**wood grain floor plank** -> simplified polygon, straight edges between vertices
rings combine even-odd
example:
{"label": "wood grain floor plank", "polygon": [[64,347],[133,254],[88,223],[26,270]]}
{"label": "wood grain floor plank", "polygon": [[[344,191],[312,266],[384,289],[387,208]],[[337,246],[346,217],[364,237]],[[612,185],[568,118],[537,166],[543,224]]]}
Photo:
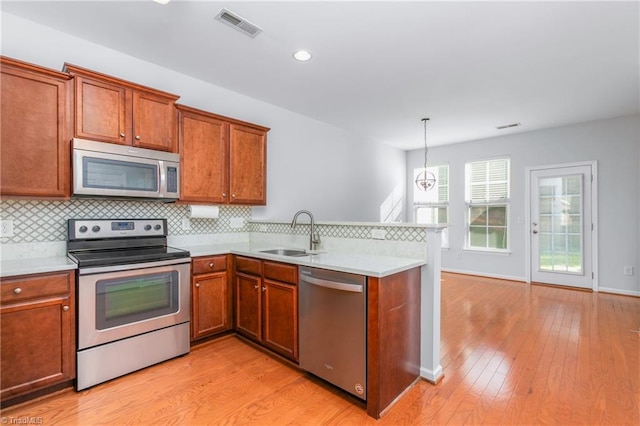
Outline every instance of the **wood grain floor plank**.
{"label": "wood grain floor plank", "polygon": [[362,404],[318,379],[276,359],[232,336],[198,345],[186,356],[168,361],[80,392],[69,390],[19,406],[2,409],[1,413],[7,423],[28,418],[40,418],[45,425],[345,425],[545,424],[640,425],[640,333],[634,332],[640,328],[640,298],[586,292],[478,277],[443,273],[442,294],[442,365],[446,376],[437,386],[421,380],[378,421],[367,416]]}

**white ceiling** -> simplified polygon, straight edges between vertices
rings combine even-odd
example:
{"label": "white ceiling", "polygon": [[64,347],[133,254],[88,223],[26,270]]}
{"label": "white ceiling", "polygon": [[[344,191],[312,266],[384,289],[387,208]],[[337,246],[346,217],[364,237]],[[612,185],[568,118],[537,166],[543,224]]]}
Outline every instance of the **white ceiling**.
{"label": "white ceiling", "polygon": [[[365,2],[316,2],[174,1],[164,6],[148,1],[64,2],[1,1],[2,10],[134,56],[403,149],[419,148],[424,144],[421,117],[429,117],[428,140],[430,145],[446,144],[599,119],[639,113],[640,85],[639,58],[640,10],[638,2]],[[223,6],[264,29],[254,40],[213,18]],[[313,59],[305,64],[292,60],[292,52],[301,47],[313,52]],[[521,122],[521,127],[496,131],[495,126]]]}

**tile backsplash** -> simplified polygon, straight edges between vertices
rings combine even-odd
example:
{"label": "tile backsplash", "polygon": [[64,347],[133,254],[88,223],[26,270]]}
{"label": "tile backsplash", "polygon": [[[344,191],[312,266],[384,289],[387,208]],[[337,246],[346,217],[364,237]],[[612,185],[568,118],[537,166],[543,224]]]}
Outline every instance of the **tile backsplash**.
{"label": "tile backsplash", "polygon": [[[13,219],[13,236],[0,238],[2,244],[66,241],[67,235],[67,219],[76,218],[167,218],[169,235],[188,235],[250,232],[251,207],[241,206],[220,206],[219,218],[215,219],[189,219],[190,229],[184,230],[182,224],[184,218],[188,218],[189,206],[185,204],[177,204],[147,201],[94,199],[73,199],[64,201],[6,200],[0,201],[0,219]],[[242,218],[245,225],[239,228],[231,227],[231,218]]]}
{"label": "tile backsplash", "polygon": [[[425,226],[413,226],[409,224],[365,223],[318,223],[315,228],[321,237],[345,238],[350,239],[372,239],[372,229],[383,230],[385,235],[384,240],[414,242],[426,242]],[[309,235],[309,223],[297,224],[294,230],[289,223],[261,221],[257,221],[251,224],[250,231],[254,233]]]}

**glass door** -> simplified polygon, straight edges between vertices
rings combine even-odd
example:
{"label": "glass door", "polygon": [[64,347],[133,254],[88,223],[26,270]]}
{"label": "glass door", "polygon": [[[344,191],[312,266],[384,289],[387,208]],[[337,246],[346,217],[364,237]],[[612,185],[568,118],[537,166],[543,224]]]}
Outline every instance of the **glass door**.
{"label": "glass door", "polygon": [[530,181],[531,211],[531,277],[533,282],[537,282],[584,288],[593,288],[592,265],[592,255],[591,178],[591,166],[579,166],[552,168],[531,171]]}

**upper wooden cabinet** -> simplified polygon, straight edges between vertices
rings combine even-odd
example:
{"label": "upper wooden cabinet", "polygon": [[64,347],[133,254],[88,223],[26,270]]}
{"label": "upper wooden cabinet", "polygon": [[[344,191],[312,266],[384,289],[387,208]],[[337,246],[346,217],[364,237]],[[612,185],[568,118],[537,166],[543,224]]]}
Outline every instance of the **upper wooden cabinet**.
{"label": "upper wooden cabinet", "polygon": [[176,105],[178,112],[178,128],[179,150],[181,157],[181,201],[225,204],[266,205],[266,135],[269,129],[181,105]]}
{"label": "upper wooden cabinet", "polygon": [[2,76],[0,80],[1,105],[0,114],[1,123],[0,156],[1,163],[0,190],[1,195],[41,197],[68,197],[70,185],[70,147],[69,143],[71,136],[71,86],[68,75],[5,57],[0,57],[0,68]]}
{"label": "upper wooden cabinet", "polygon": [[76,137],[164,151],[177,152],[176,123],[174,105],[179,96],[163,92],[82,68],[69,64],[65,64],[64,70],[74,77],[75,85],[75,122],[74,133]]}
{"label": "upper wooden cabinet", "polygon": [[230,124],[230,130],[229,187],[230,203],[235,204],[260,205],[266,205],[266,129],[240,124]]}

